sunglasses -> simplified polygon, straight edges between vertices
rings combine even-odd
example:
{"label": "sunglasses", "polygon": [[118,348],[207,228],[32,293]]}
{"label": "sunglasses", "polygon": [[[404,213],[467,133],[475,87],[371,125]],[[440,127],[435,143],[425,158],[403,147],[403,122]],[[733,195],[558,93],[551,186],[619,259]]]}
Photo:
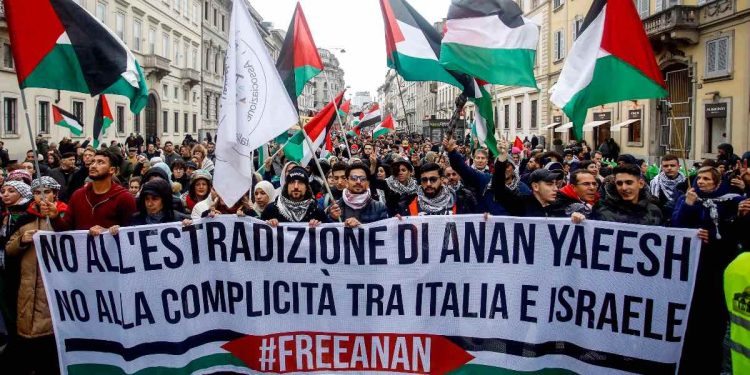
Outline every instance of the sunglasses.
{"label": "sunglasses", "polygon": [[366,176],[350,176],[349,179],[350,181],[355,182],[364,182],[367,180]]}
{"label": "sunglasses", "polygon": [[441,179],[438,177],[433,176],[431,177],[421,177],[420,181],[422,182],[420,183],[435,183]]}

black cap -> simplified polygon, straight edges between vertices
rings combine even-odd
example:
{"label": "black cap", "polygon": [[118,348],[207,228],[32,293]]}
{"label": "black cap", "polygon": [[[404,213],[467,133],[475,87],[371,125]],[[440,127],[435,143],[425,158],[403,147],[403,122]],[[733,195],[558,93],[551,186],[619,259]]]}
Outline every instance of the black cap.
{"label": "black cap", "polygon": [[405,165],[412,173],[414,172],[414,168],[412,164],[407,160],[403,158],[399,157],[400,158],[394,158],[394,159],[391,163],[391,167],[394,174],[398,174],[398,169],[400,165]]}
{"label": "black cap", "polygon": [[530,178],[530,182],[533,183],[542,181],[549,182],[554,182],[563,178],[563,176],[561,172],[545,169],[538,169],[531,173]]}
{"label": "black cap", "polygon": [[286,182],[288,183],[295,180],[300,181],[307,183],[309,182],[309,174],[306,169],[300,166],[296,166],[291,168],[287,174],[286,178]]}

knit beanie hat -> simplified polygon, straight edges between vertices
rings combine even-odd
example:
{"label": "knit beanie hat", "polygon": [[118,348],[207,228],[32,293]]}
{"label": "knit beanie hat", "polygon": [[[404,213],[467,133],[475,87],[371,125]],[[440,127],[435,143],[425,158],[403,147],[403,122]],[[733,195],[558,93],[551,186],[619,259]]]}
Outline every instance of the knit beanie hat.
{"label": "knit beanie hat", "polygon": [[33,197],[31,189],[29,185],[21,181],[11,180],[10,181],[6,180],[3,186],[10,186],[14,188],[21,196],[21,198],[29,200]]}
{"label": "knit beanie hat", "polygon": [[18,169],[8,173],[6,180],[19,181],[21,181],[28,185],[32,182],[32,178],[33,178],[30,172],[29,172],[25,169]]}
{"label": "knit beanie hat", "polygon": [[197,180],[202,178],[207,180],[212,183],[212,175],[207,170],[201,169],[199,169],[194,171],[191,177],[191,184]]}
{"label": "knit beanie hat", "polygon": [[31,186],[32,191],[36,190],[41,187],[50,189],[54,191],[58,191],[61,189],[61,185],[53,178],[48,176],[42,176],[41,179],[36,179],[32,181]]}

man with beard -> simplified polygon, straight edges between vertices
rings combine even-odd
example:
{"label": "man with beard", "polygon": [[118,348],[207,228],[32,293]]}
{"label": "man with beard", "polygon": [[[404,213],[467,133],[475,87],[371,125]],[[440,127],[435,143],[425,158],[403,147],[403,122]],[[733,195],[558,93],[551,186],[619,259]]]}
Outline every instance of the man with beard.
{"label": "man with beard", "polygon": [[125,188],[113,182],[113,178],[120,163],[120,157],[107,150],[101,150],[96,152],[89,168],[89,178],[93,181],[82,188],[74,192],[68,205],[68,210],[62,218],[55,203],[41,201],[41,213],[51,219],[52,225],[56,231],[78,230],[89,230],[90,234],[96,236],[105,232],[114,227],[125,225],[129,219],[137,210],[134,198]]}
{"label": "man with beard", "polygon": [[685,177],[679,170],[680,165],[677,156],[673,155],[665,155],[661,161],[661,172],[650,181],[650,191],[653,196],[659,200],[659,206],[662,210],[663,216],[667,220],[671,219],[676,200],[680,194],[678,190],[678,185],[686,181]]}
{"label": "man with beard", "polygon": [[397,215],[408,216],[408,204],[416,197],[418,186],[416,181],[412,176],[415,169],[410,162],[402,158],[394,158],[391,164],[392,175],[384,180],[379,180],[372,177],[370,183],[384,192],[386,205],[388,209],[389,216],[393,217]]}
{"label": "man with beard", "polygon": [[455,196],[452,190],[442,185],[443,172],[439,165],[435,163],[425,163],[420,169],[420,186],[417,191],[417,197],[412,200],[409,205],[409,216],[432,215],[452,215],[457,213],[457,205]]}
{"label": "man with beard", "polygon": [[346,227],[354,228],[364,223],[370,223],[388,218],[387,208],[384,203],[378,201],[373,199],[369,187],[369,170],[363,163],[354,163],[348,167],[345,171],[347,186],[342,193],[342,198],[337,201],[330,209],[330,216],[333,220],[337,221],[342,218]]}
{"label": "man with beard", "polygon": [[321,223],[329,221],[327,216],[323,210],[319,208],[312,194],[309,182],[310,175],[305,168],[298,166],[294,166],[289,171],[285,179],[285,183],[282,189],[281,194],[276,201],[268,205],[261,216],[261,220],[265,220],[270,226],[275,227],[280,223],[287,222],[308,222],[311,227],[315,227]]}
{"label": "man with beard", "polygon": [[180,157],[174,149],[174,145],[171,141],[167,141],[164,146],[162,158],[165,163],[169,166],[171,167],[175,160],[179,159]]}

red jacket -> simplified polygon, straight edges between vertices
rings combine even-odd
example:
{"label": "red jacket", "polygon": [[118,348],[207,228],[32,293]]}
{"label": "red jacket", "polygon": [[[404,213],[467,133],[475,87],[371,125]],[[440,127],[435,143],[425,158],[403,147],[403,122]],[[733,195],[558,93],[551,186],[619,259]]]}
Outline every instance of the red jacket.
{"label": "red jacket", "polygon": [[68,203],[68,209],[65,215],[52,220],[52,225],[56,231],[73,230],[87,230],[96,225],[108,228],[114,225],[126,225],[131,216],[137,211],[135,200],[127,189],[113,182],[109,191],[103,194],[97,194],[93,191],[92,184],[88,184],[74,192]]}

